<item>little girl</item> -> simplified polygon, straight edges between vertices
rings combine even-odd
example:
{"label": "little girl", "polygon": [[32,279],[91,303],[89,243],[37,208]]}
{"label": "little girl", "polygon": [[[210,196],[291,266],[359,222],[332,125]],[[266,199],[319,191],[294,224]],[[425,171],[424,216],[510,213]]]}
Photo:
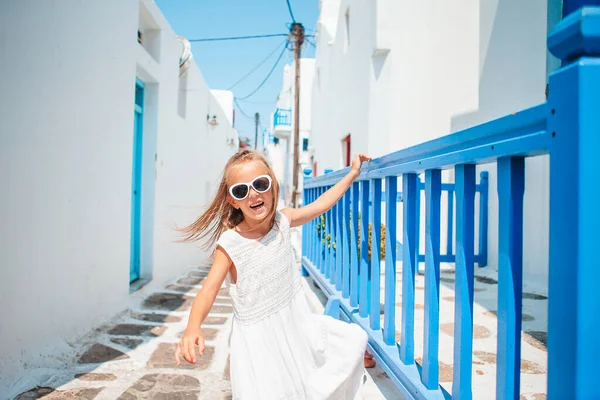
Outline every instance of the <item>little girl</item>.
{"label": "little girl", "polygon": [[362,162],[371,159],[361,153],[355,156],[349,173],[315,201],[301,208],[277,210],[279,187],[270,165],[260,153],[244,150],[234,155],[227,163],[216,195],[209,207],[194,223],[183,229],[187,241],[208,238],[208,245],[217,244],[212,267],[193,303],[185,333],[178,345],[175,356],[178,366],[181,357],[189,363],[196,363],[196,344],[200,357],[205,349],[204,338],[201,327],[225,279],[229,280],[234,313],[230,347],[230,371],[233,399],[250,400],[293,400],[360,399],[364,373],[363,359],[367,342],[367,335],[360,327],[327,316],[312,313],[302,290],[300,273],[295,264],[289,229],[307,223],[328,210],[336,203],[359,175]]}

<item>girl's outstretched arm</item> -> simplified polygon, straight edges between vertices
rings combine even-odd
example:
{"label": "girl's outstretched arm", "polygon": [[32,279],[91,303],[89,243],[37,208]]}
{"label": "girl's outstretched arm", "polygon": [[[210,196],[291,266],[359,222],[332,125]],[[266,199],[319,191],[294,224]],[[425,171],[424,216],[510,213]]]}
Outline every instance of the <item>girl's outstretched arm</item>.
{"label": "girl's outstretched arm", "polygon": [[331,188],[321,195],[313,202],[301,208],[286,208],[281,211],[288,219],[292,227],[302,225],[331,209],[359,176],[362,162],[371,160],[371,158],[361,153],[355,155],[352,161],[351,168],[347,175]]}
{"label": "girl's outstretched arm", "polygon": [[205,347],[203,334],[201,330],[201,325],[210,311],[214,302],[232,264],[231,260],[222,248],[218,246],[215,252],[214,261],[212,266],[202,286],[193,303],[188,322],[185,332],[177,347],[175,354],[176,363],[180,366],[180,355],[189,363],[196,364],[196,356],[195,345],[198,345],[198,355],[202,357]]}

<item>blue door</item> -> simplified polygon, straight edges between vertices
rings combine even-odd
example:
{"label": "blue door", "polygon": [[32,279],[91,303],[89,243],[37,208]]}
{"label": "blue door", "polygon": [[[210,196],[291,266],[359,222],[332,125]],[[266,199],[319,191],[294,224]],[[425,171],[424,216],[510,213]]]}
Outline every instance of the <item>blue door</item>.
{"label": "blue door", "polygon": [[143,133],[143,117],[144,95],[144,83],[136,78],[135,93],[134,128],[133,140],[132,195],[131,230],[131,242],[130,271],[130,282],[137,280],[140,276],[140,241],[141,231],[140,227],[141,223],[141,185]]}

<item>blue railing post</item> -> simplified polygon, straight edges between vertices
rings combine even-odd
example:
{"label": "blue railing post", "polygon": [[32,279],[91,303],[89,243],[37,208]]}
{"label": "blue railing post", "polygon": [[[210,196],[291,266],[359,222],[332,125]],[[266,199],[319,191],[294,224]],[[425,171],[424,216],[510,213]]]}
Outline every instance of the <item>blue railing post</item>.
{"label": "blue railing post", "polygon": [[480,177],[479,220],[479,243],[478,266],[483,267],[487,266],[488,256],[488,199],[489,177],[489,173],[485,171],[480,172]]}
{"label": "blue railing post", "polygon": [[[548,112],[548,132],[552,135],[550,163],[550,211],[548,341],[548,399],[591,399],[600,397],[596,366],[600,351],[600,342],[597,337],[600,327],[597,309],[600,304],[598,246],[598,230],[600,226],[598,155],[600,151],[600,7],[587,7],[572,13],[556,25],[548,40],[549,49],[564,65],[551,75],[549,83]],[[584,4],[598,4],[598,1],[564,1],[564,11],[569,12]]]}
{"label": "blue railing post", "polygon": [[425,264],[425,294],[424,309],[425,313],[424,330],[423,380],[424,386],[431,390],[438,388],[439,368],[438,362],[439,344],[439,288],[440,268],[439,264],[440,246],[440,208],[441,186],[441,169],[428,169],[426,173],[426,241]]}
{"label": "blue railing post", "polygon": [[415,247],[414,251],[416,252],[415,257],[416,263],[416,267],[414,271],[415,274],[419,273],[420,269],[421,255],[420,251],[421,245],[421,204],[423,185],[421,179],[417,174],[417,179],[416,183],[417,185],[417,190],[416,215],[415,224],[416,222],[415,243]]}
{"label": "blue railing post", "polygon": [[350,296],[350,270],[352,262],[351,254],[351,243],[352,237],[351,233],[350,210],[350,202],[352,190],[348,190],[344,195],[342,199],[343,203],[343,226],[342,230],[343,238],[343,258],[344,262],[342,268],[343,268],[342,279],[342,294],[343,298],[348,299]]}
{"label": "blue railing post", "polygon": [[397,237],[396,233],[397,203],[397,176],[386,177],[386,187],[385,191],[386,199],[386,229],[385,262],[385,278],[384,321],[383,340],[388,345],[394,345],[396,342],[395,334],[396,298],[396,249]]}
{"label": "blue railing post", "polygon": [[[302,234],[302,255],[305,255],[309,253],[310,242],[312,238],[310,230],[311,223],[306,223],[308,224],[303,225]],[[306,183],[310,178],[312,171],[310,168],[306,168],[303,170],[304,174],[304,178],[303,201],[303,205],[307,205],[308,203],[312,202],[311,195],[311,189],[306,189]],[[303,265],[301,271],[302,276],[309,276],[308,272]]]}
{"label": "blue railing post", "polygon": [[360,229],[361,235],[361,247],[359,277],[360,281],[359,288],[359,309],[361,317],[366,318],[369,314],[369,305],[370,275],[371,264],[368,253],[368,237],[369,215],[369,205],[370,183],[368,180],[360,181],[361,187],[361,215],[360,213],[361,225]]}
{"label": "blue railing post", "polygon": [[418,178],[416,174],[412,173],[403,174],[403,182],[402,186],[403,194],[403,228],[402,283],[402,316],[401,337],[400,358],[404,364],[410,365],[414,363],[414,338],[415,276],[418,265],[418,249],[415,248],[418,242],[418,225],[417,220],[419,216],[417,212],[420,199],[417,183]]}
{"label": "blue railing post", "polygon": [[336,218],[337,221],[336,226],[336,241],[334,251],[336,255],[335,280],[336,290],[341,291],[342,289],[343,269],[344,265],[348,260],[343,251],[343,247],[346,241],[343,229],[344,229],[343,218],[344,220],[343,208],[344,196],[338,202],[336,206],[337,215]]}
{"label": "blue railing post", "polygon": [[372,179],[372,183],[371,198],[372,196],[371,219],[372,232],[371,239],[371,258],[370,281],[370,321],[371,330],[380,330],[380,271],[381,231],[381,210],[382,188],[382,183],[381,179]]}
{"label": "blue railing post", "polygon": [[498,160],[499,227],[498,268],[498,313],[497,360],[497,378],[496,395],[497,399],[506,398],[519,398],[520,389],[521,337],[522,294],[523,266],[523,205],[525,162],[524,157],[506,157]]}
{"label": "blue railing post", "polygon": [[[325,222],[326,231],[324,247],[325,251],[325,262],[324,271],[326,279],[330,279],[331,275],[332,263],[332,255],[331,242],[333,230],[333,210],[329,209],[326,213]],[[326,191],[330,189],[332,187],[327,187]]]}
{"label": "blue railing post", "polygon": [[337,253],[335,245],[337,241],[338,217],[337,219],[338,209],[338,204],[334,204],[330,212],[331,223],[330,235],[331,235],[329,243],[330,259],[330,273],[329,277],[332,284],[336,283],[335,279],[337,274]]}
{"label": "blue railing post", "polygon": [[352,307],[357,307],[359,299],[359,258],[358,251],[360,244],[358,240],[359,226],[359,208],[360,182],[354,182],[351,189],[351,247],[351,261],[350,284],[350,303]]}
{"label": "blue railing post", "polygon": [[447,219],[446,242],[446,250],[445,254],[448,256],[453,256],[453,238],[454,234],[453,230],[454,206],[454,189],[447,189]]}
{"label": "blue railing post", "polygon": [[473,331],[474,251],[474,226],[476,178],[476,166],[472,164],[455,166],[456,212],[456,248],[455,291],[454,360],[452,394],[454,399],[472,399],[472,365]]}

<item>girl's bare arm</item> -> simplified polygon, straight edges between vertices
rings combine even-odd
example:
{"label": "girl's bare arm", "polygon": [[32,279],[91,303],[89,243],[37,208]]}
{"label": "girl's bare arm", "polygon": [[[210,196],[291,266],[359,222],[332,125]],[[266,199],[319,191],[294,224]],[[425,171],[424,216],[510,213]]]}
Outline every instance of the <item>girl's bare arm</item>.
{"label": "girl's bare arm", "polygon": [[342,178],[339,182],[320,196],[313,202],[301,208],[288,208],[281,211],[288,219],[292,227],[302,225],[322,214],[332,208],[339,200],[352,184],[360,175],[360,169],[363,161],[367,161],[372,158],[360,153],[353,157],[351,169],[347,175]]}
{"label": "girl's bare arm", "polygon": [[181,355],[188,363],[196,363],[196,358],[195,345],[198,345],[198,353],[201,357],[204,351],[204,339],[200,327],[210,311],[222,285],[232,264],[231,261],[223,249],[219,246],[215,252],[214,261],[209,273],[203,283],[202,287],[194,300],[190,314],[186,330],[183,337],[178,345],[175,356],[177,365],[179,365]]}

